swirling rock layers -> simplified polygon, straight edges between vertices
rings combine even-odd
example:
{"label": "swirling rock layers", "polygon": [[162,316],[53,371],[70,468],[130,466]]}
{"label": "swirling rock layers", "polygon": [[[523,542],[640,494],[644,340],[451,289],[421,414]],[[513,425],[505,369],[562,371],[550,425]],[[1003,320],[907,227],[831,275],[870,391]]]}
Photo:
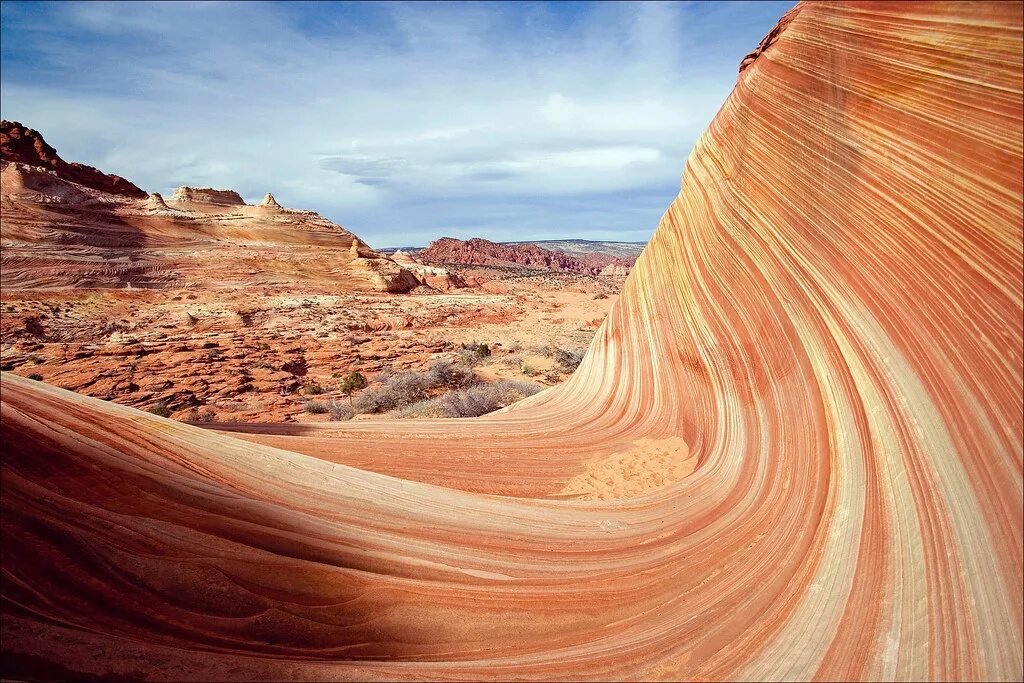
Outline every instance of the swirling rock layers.
{"label": "swirling rock layers", "polygon": [[[346,423],[344,427],[239,426],[220,432],[183,425],[8,375],[2,377],[5,675],[70,672],[212,679],[443,679],[1020,680],[1022,673],[1022,185],[1022,6],[1016,3],[817,3],[801,5],[741,73],[736,88],[688,159],[682,186],[579,369],[567,383],[478,420]],[[626,462],[645,444],[659,444],[675,472],[636,497],[573,500],[581,477]]]}

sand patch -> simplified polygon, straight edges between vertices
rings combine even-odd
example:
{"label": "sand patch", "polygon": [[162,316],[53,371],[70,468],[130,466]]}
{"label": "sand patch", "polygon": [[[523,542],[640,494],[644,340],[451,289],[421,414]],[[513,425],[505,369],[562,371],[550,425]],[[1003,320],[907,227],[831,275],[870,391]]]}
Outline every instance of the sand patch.
{"label": "sand patch", "polygon": [[689,450],[688,445],[679,436],[662,439],[642,439],[635,441],[632,448],[589,463],[586,471],[570,480],[560,493],[584,500],[609,500],[639,497],[682,479],[694,471],[697,459]]}

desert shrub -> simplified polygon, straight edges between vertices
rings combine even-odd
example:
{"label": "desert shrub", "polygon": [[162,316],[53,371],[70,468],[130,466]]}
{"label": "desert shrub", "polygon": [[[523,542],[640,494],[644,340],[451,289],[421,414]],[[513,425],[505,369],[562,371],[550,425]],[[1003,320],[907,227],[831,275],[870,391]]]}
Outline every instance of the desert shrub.
{"label": "desert shrub", "polygon": [[479,384],[435,398],[418,402],[396,412],[395,416],[401,418],[413,418],[436,417],[449,418],[476,417],[510,405],[515,402],[540,391],[541,387],[531,382],[505,380],[490,384]]}
{"label": "desert shrub", "polygon": [[318,383],[309,381],[304,384],[301,389],[301,393],[304,395],[319,395],[325,393],[324,387]]}
{"label": "desert shrub", "polygon": [[191,422],[206,423],[216,422],[216,414],[212,409],[208,408],[200,411],[194,410],[190,411],[186,419]]}
{"label": "desert shrub", "polygon": [[346,403],[338,401],[331,401],[328,406],[332,421],[342,421],[349,420],[353,417],[354,413],[353,407]]}
{"label": "desert shrub", "polygon": [[598,300],[607,299],[608,295],[606,293],[600,292],[593,296],[593,300]]}
{"label": "desert shrub", "polygon": [[401,419],[414,418],[439,418],[450,417],[443,413],[440,403],[440,397],[435,397],[417,402],[396,410],[392,414],[393,417]]}
{"label": "desert shrub", "polygon": [[351,399],[352,396],[355,392],[366,388],[368,383],[364,375],[356,370],[343,377],[340,385],[340,389],[343,394]]}
{"label": "desert shrub", "polygon": [[537,373],[536,369],[529,363],[524,361],[520,367],[520,371],[524,374],[528,376],[532,376]]}
{"label": "desert shrub", "polygon": [[514,380],[504,380],[493,384],[480,384],[461,391],[454,391],[439,397],[440,410],[444,417],[455,418],[472,418],[499,410],[527,396],[531,396],[540,391],[541,387],[531,382],[518,382]]}
{"label": "desert shrub", "polygon": [[458,354],[458,363],[467,367],[473,368],[481,364],[482,360],[473,350],[462,348]]}
{"label": "desert shrub", "polygon": [[325,414],[330,412],[330,405],[324,401],[309,401],[304,406],[303,411],[310,414]]}
{"label": "desert shrub", "polygon": [[461,344],[460,359],[460,363],[469,367],[474,367],[479,364],[492,353],[489,345],[475,342]]}
{"label": "desert shrub", "polygon": [[472,368],[462,363],[456,363],[446,359],[439,359],[432,362],[427,372],[431,383],[435,387],[446,387],[450,389],[458,389],[471,385],[477,381]]}
{"label": "desert shrub", "polygon": [[36,373],[31,373],[33,374],[28,375],[28,379],[38,381],[42,381],[44,377],[40,374]]}
{"label": "desert shrub", "polygon": [[150,408],[148,412],[153,414],[164,418],[168,418],[171,416],[172,412],[162,400]]}
{"label": "desert shrub", "polygon": [[501,394],[494,384],[475,387],[459,392],[452,392],[443,396],[439,400],[442,412],[448,417],[473,417],[489,413],[503,406],[501,402]]}
{"label": "desert shrub", "polygon": [[356,410],[361,413],[378,413],[385,412],[409,405],[429,398],[429,390],[434,387],[427,373],[417,372],[409,372],[388,376],[381,385],[364,390],[354,403]]}
{"label": "desert shrub", "polygon": [[563,372],[573,372],[580,364],[585,354],[585,349],[567,350],[556,348],[553,355],[556,364]]}
{"label": "desert shrub", "polygon": [[513,354],[502,359],[502,364],[510,368],[519,368],[522,364],[524,360],[523,356],[518,354]]}

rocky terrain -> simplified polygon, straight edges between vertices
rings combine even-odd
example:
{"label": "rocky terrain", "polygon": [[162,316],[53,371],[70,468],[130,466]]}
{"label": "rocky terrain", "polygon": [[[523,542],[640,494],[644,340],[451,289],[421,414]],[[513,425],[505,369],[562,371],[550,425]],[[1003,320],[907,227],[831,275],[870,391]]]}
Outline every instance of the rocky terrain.
{"label": "rocky terrain", "polygon": [[565,239],[563,240],[542,240],[511,242],[504,243],[511,245],[533,245],[544,249],[562,252],[569,255],[578,257],[590,254],[598,254],[620,259],[632,263],[639,257],[647,242],[629,242],[598,240],[574,239]]}
{"label": "rocky terrain", "polygon": [[487,345],[488,354],[469,362],[480,384],[517,379],[543,388],[564,381],[575,367],[557,364],[558,351],[582,354],[617,295],[592,294],[593,283],[581,276],[560,275],[559,282],[517,282],[499,276],[500,293],[481,288],[460,288],[444,294],[428,291],[400,296],[366,292],[328,294],[321,291],[296,292],[285,286],[218,291],[214,298],[197,289],[144,290],[5,291],[0,298],[0,369],[78,392],[188,421],[311,422],[332,419],[330,414],[313,412],[312,401],[347,401],[341,390],[341,378],[355,371],[365,375],[372,390],[389,374],[426,370],[440,359],[462,364],[467,346]]}
{"label": "rocky terrain", "polygon": [[[110,188],[128,182],[94,170],[91,186],[68,179],[68,169],[87,168],[64,162],[36,131],[4,121],[0,235],[3,245],[0,296],[0,368],[74,391],[185,421],[304,422],[346,419],[395,410],[459,387],[436,386],[363,411],[341,391],[342,378],[358,371],[373,392],[390,376],[425,371],[440,361],[467,365],[464,346],[485,344],[489,354],[469,362],[471,385],[516,381],[536,390],[562,382],[576,365],[557,364],[558,353],[582,354],[617,294],[623,278],[556,273],[537,278],[512,270],[482,267],[466,273],[420,262],[410,255],[382,256],[350,232],[312,212],[283,208],[271,194],[252,206],[233,190],[181,186],[168,198],[139,190],[140,198]],[[320,409],[341,401],[355,409],[345,414]]]}
{"label": "rocky terrain", "polygon": [[[15,680],[483,680],[1020,681],[1024,676],[1024,461],[1024,13],[1019,2],[808,2],[797,5],[743,63],[736,85],[687,158],[680,189],[570,379],[478,419],[353,420],[323,424],[186,424],[6,372],[1,374],[3,677]],[[511,337],[531,322],[500,325]]]}
{"label": "rocky terrain", "polygon": [[573,256],[560,251],[543,248],[531,243],[509,244],[496,243],[479,238],[464,240],[445,237],[434,241],[428,247],[415,253],[415,257],[422,263],[444,265],[520,266],[526,268],[596,275],[626,276],[636,258],[622,258],[598,252],[588,252]]}
{"label": "rocky terrain", "polygon": [[0,122],[0,157],[3,161],[41,169],[50,172],[60,179],[106,193],[133,198],[142,198],[146,196],[145,192],[127,180],[119,176],[106,174],[93,167],[73,162],[68,163],[61,159],[54,148],[47,144],[37,131],[27,128],[16,122],[4,120]]}
{"label": "rocky terrain", "polygon": [[[358,291],[363,290],[406,292],[422,284],[409,272],[363,243],[356,236],[313,212],[282,208],[270,194],[258,205],[249,205],[233,190],[181,187],[167,200],[157,193],[146,194],[123,179],[61,160],[39,134],[15,122],[4,121],[0,178],[0,243],[2,247],[0,285],[4,291],[78,288],[219,289],[258,286]],[[40,151],[33,160],[31,150]]]}

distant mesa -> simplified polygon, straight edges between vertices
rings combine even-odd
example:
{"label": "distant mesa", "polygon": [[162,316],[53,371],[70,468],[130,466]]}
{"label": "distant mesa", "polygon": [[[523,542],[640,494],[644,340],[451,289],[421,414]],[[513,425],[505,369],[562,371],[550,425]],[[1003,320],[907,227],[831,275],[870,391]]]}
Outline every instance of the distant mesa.
{"label": "distant mesa", "polygon": [[28,128],[15,121],[4,120],[0,122],[0,157],[3,161],[24,164],[53,171],[59,178],[73,182],[83,186],[111,194],[134,198],[144,198],[148,195],[137,186],[120,176],[104,173],[93,167],[82,164],[65,162],[57,153],[56,149],[49,145],[36,130]]}
{"label": "distant mesa", "polygon": [[245,202],[237,191],[226,189],[215,189],[206,187],[202,188],[183,186],[176,189],[171,197],[172,201],[190,203],[227,206],[244,206]]}
{"label": "distant mesa", "polygon": [[[527,243],[511,244],[502,244],[479,238],[466,240],[444,237],[434,241],[415,256],[423,264],[448,264],[494,266],[517,266],[532,269],[595,275],[628,273],[636,259],[631,258],[625,259],[602,253],[590,253],[572,255]],[[611,265],[615,268],[605,272]]]}

